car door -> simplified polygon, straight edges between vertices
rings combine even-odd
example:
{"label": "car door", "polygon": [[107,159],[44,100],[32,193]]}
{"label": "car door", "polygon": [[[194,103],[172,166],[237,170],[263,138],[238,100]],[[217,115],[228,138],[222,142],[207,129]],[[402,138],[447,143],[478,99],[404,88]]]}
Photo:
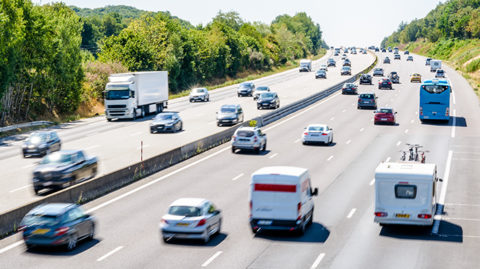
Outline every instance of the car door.
{"label": "car door", "polygon": [[83,152],[79,151],[75,154],[76,162],[76,163],[78,174],[77,180],[82,180],[90,176],[89,172],[91,171],[87,168],[89,168],[84,155]]}
{"label": "car door", "polygon": [[209,232],[210,231],[214,229],[218,229],[218,228],[220,224],[220,215],[216,208],[213,204],[209,202],[206,206],[207,210],[206,214],[207,214],[209,221],[210,228]]}

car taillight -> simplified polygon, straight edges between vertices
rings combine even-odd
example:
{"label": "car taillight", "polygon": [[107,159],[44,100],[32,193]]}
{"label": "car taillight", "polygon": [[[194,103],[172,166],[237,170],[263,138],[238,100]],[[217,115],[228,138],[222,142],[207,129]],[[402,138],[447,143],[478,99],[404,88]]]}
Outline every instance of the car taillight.
{"label": "car taillight", "polygon": [[420,115],[423,115],[423,108],[421,107],[420,106],[419,111]]}
{"label": "car taillight", "polygon": [[297,212],[299,216],[301,213],[301,209],[302,205],[300,201],[297,205]]}
{"label": "car taillight", "polygon": [[327,135],[327,133],[322,133],[322,137],[323,136]]}
{"label": "car taillight", "polygon": [[389,215],[385,212],[375,212],[375,216],[378,217],[385,217]]}
{"label": "car taillight", "polygon": [[425,219],[429,219],[433,216],[430,214],[418,214],[418,218]]}
{"label": "car taillight", "polygon": [[236,136],[234,136],[236,135],[232,136],[232,140],[235,141],[236,141]]}
{"label": "car taillight", "polygon": [[197,227],[202,226],[206,224],[206,219],[201,219],[196,226]]}
{"label": "car taillight", "polygon": [[54,234],[55,236],[59,236],[65,234],[69,231],[69,227],[61,227],[56,229]]}
{"label": "car taillight", "polygon": [[304,135],[308,135],[308,132],[304,132]]}
{"label": "car taillight", "polygon": [[249,216],[252,217],[252,210],[253,204],[251,200],[250,199],[249,206],[250,212]]}
{"label": "car taillight", "polygon": [[168,221],[162,218],[161,223],[165,224],[169,224]]}
{"label": "car taillight", "polygon": [[392,82],[388,82],[389,86],[391,83]]}
{"label": "car taillight", "polygon": [[446,111],[446,112],[445,116],[449,116],[449,109],[447,106]]}

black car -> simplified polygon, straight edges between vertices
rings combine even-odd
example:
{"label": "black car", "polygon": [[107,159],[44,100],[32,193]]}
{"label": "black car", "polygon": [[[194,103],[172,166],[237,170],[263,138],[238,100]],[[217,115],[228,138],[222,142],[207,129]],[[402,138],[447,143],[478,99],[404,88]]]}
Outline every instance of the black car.
{"label": "black car", "polygon": [[396,71],[392,71],[392,73],[391,71],[388,77],[392,82],[393,83],[400,83],[399,80],[400,78],[397,72]]}
{"label": "black car", "polygon": [[372,76],[369,74],[362,74],[359,81],[360,84],[367,84],[371,85],[372,83]]}
{"label": "black car", "polygon": [[31,134],[25,142],[23,143],[22,147],[23,157],[34,156],[43,156],[49,154],[50,152],[57,151],[61,149],[61,141],[59,137],[55,131],[39,131]]}
{"label": "black car", "polygon": [[65,246],[68,250],[72,250],[77,246],[77,242],[83,239],[92,240],[95,235],[95,221],[93,217],[85,213],[79,205],[67,203],[52,203],[48,204],[42,204],[34,208],[25,215],[21,222],[18,230],[22,233],[27,250],[37,246]]}
{"label": "black car", "polygon": [[389,88],[387,89],[392,89],[392,83],[390,79],[386,78],[380,80],[378,85],[378,89]]}
{"label": "black car", "polygon": [[255,86],[253,82],[244,82],[240,84],[238,90],[237,88],[237,93],[238,97],[243,96],[252,96],[253,92],[253,91],[255,88]]}
{"label": "black car", "polygon": [[326,71],[324,70],[317,70],[315,74],[315,77],[316,79],[321,78],[325,78],[325,79],[327,78]]}
{"label": "black car", "polygon": [[233,125],[244,121],[244,115],[243,110],[241,106],[237,104],[238,105],[222,105],[220,109],[217,113],[217,126],[228,125]]}
{"label": "black car", "polygon": [[267,93],[262,93],[258,99],[257,100],[257,109],[270,108],[275,108],[273,109],[279,108],[280,104],[280,101],[278,96],[277,93],[273,92],[265,92]]}
{"label": "black car", "polygon": [[357,85],[356,85],[352,83],[345,83],[343,87],[342,88],[342,94],[357,94],[357,89],[358,89]]}
{"label": "black car", "polygon": [[183,122],[177,112],[163,112],[161,113],[160,113],[155,116],[150,124],[150,133],[165,132],[177,132],[182,130],[183,128]]}
{"label": "black car", "polygon": [[383,63],[386,64],[390,64],[390,60],[388,56],[386,58],[385,56]]}
{"label": "black car", "polygon": [[336,63],[334,59],[330,58],[329,60],[328,58],[327,65],[328,67],[332,66],[336,67]]}
{"label": "black car", "polygon": [[384,48],[383,47],[381,51],[383,52],[386,52],[386,49]]}
{"label": "black car", "polygon": [[62,150],[45,156],[33,172],[33,186],[35,194],[37,194],[43,189],[58,189],[69,186],[87,179],[95,177],[98,167],[98,161],[96,157],[86,157],[82,150]]}
{"label": "black car", "polygon": [[358,101],[357,108],[360,109],[367,107],[370,108],[377,109],[377,102],[376,100],[377,98],[374,93],[363,93],[359,95]]}
{"label": "black car", "polygon": [[400,60],[401,58],[400,54],[395,54],[394,56],[394,60]]}
{"label": "black car", "polygon": [[379,48],[375,48],[375,52],[379,52]]}
{"label": "black car", "polygon": [[343,63],[343,66],[351,66],[351,61],[349,59],[345,59]]}

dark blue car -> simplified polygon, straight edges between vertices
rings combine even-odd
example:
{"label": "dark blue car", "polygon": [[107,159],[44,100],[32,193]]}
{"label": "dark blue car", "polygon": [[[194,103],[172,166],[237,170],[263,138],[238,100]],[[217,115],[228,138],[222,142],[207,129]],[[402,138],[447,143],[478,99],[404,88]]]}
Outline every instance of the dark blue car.
{"label": "dark blue car", "polygon": [[43,204],[36,207],[29,212],[23,219],[18,230],[23,232],[23,238],[27,249],[37,246],[65,246],[68,250],[72,250],[77,246],[77,242],[83,239],[92,240],[95,234],[95,222],[93,217],[85,213],[79,205],[66,203],[53,203],[49,204]]}

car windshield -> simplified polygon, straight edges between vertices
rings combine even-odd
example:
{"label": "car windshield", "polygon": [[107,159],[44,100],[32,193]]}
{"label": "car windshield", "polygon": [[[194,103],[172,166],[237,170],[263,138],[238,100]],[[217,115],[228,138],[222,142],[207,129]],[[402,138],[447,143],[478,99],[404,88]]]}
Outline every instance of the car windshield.
{"label": "car windshield", "polygon": [[250,137],[254,136],[254,132],[249,130],[241,130],[237,132],[237,136],[240,137]]}
{"label": "car windshield", "polygon": [[272,93],[268,93],[268,92],[266,93],[262,93],[260,97],[263,99],[267,99],[274,98],[274,94]]}
{"label": "car windshield", "polygon": [[68,163],[72,162],[72,159],[70,154],[68,154],[57,152],[55,152],[46,156],[42,159],[41,164],[57,164]]}
{"label": "car windshield", "polygon": [[345,84],[345,87],[348,88],[352,88],[356,87],[356,85],[351,83],[349,83]]}
{"label": "car windshield", "polygon": [[391,109],[384,108],[380,109],[376,112],[380,113],[384,113],[391,114],[392,113],[392,109]]}
{"label": "car windshield", "polygon": [[240,88],[250,88],[251,87],[251,83],[242,83],[241,85],[240,83]]}
{"label": "car windshield", "polygon": [[347,66],[345,66],[341,69],[344,70],[349,70],[349,67]]}
{"label": "car windshield", "polygon": [[222,107],[221,109],[221,113],[233,113],[235,112],[235,108],[233,107]]}
{"label": "car windshield", "polygon": [[397,72],[391,72],[391,75],[397,75]]}
{"label": "car windshield", "polygon": [[59,216],[55,215],[32,214],[27,214],[24,218],[22,222],[22,225],[28,226],[35,225],[41,225],[52,226],[57,225],[60,221],[61,218]]}
{"label": "car windshield", "polygon": [[324,131],[324,127],[322,126],[309,126],[308,131]]}
{"label": "car windshield", "polygon": [[198,93],[202,93],[206,92],[206,90],[202,88],[198,89],[196,89],[195,92]]}
{"label": "car windshield", "polygon": [[30,135],[27,141],[33,144],[38,144],[46,141],[47,139],[47,135],[44,133],[35,133],[31,135]]}
{"label": "car windshield", "polygon": [[129,86],[109,86],[106,91],[105,94],[105,99],[110,100],[116,100],[129,99],[130,97],[130,91],[128,87]]}
{"label": "car windshield", "polygon": [[437,73],[443,73],[445,71],[441,70],[437,70]]}
{"label": "car windshield", "polygon": [[173,116],[173,114],[159,114],[155,116],[155,120],[172,120]]}
{"label": "car windshield", "polygon": [[194,217],[201,216],[201,209],[197,207],[191,206],[171,206],[169,209],[168,214],[177,216]]}
{"label": "car windshield", "polygon": [[318,70],[317,73],[325,73],[325,70]]}
{"label": "car windshield", "polygon": [[374,97],[374,95],[372,94],[362,94],[361,93],[360,98],[369,99],[373,99]]}
{"label": "car windshield", "polygon": [[382,70],[384,69],[378,68],[376,69],[375,70],[375,71],[380,72],[384,71]]}
{"label": "car windshield", "polygon": [[270,89],[267,87],[257,87],[257,89],[255,90],[260,91],[267,91]]}

